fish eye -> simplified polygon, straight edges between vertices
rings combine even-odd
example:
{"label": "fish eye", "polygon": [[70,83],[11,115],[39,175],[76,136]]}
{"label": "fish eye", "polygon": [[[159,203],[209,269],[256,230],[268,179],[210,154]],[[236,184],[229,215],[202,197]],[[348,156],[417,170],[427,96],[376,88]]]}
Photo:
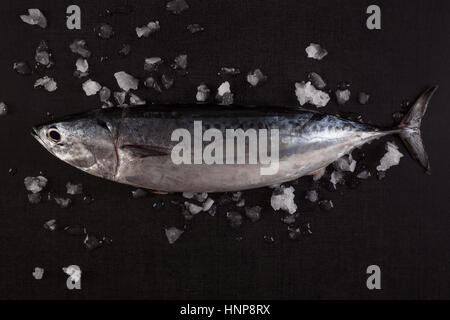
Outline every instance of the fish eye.
{"label": "fish eye", "polygon": [[57,129],[55,128],[50,128],[47,132],[47,136],[49,139],[55,143],[59,143],[61,140],[61,135]]}

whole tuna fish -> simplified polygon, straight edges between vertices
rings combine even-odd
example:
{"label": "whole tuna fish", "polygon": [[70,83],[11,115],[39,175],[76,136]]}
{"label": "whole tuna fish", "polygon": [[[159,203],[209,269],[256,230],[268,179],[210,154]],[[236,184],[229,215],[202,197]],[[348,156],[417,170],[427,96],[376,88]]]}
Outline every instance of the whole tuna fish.
{"label": "whole tuna fish", "polygon": [[[300,108],[219,106],[203,105],[158,105],[103,109],[70,116],[34,127],[32,134],[50,153],[73,166],[88,173],[114,181],[138,187],[169,192],[216,192],[242,190],[282,183],[313,173],[327,166],[354,149],[374,140],[392,134],[399,134],[412,155],[426,170],[430,170],[428,158],[423,146],[420,131],[420,125],[428,104],[437,87],[433,87],[424,92],[412,107],[398,127],[386,129]],[[256,133],[265,129],[267,134],[256,137],[269,139],[266,145],[251,143]],[[234,136],[227,136],[228,130],[240,131],[244,138],[240,140]],[[192,137],[200,134],[203,141],[192,141],[182,134]],[[236,145],[229,149],[225,145],[231,138]],[[237,160],[238,152],[244,150],[245,157]],[[203,157],[208,152],[216,161]],[[252,157],[262,161],[251,162]],[[213,141],[216,148],[211,152]],[[271,166],[271,170],[263,171]]]}

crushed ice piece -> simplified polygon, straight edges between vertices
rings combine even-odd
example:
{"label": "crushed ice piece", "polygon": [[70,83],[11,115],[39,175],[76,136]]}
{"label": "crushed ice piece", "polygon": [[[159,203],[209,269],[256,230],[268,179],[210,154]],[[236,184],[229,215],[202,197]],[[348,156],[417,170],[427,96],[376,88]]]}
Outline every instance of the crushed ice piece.
{"label": "crushed ice piece", "polygon": [[249,221],[255,222],[259,220],[260,220],[262,207],[258,206],[253,206],[255,207],[245,207],[245,213],[247,218],[251,220]]}
{"label": "crushed ice piece", "polygon": [[171,66],[174,69],[180,69],[184,70],[187,68],[188,60],[187,62],[188,56],[185,54],[181,54],[177,56],[176,56]]}
{"label": "crushed ice piece", "polygon": [[233,228],[237,228],[241,226],[243,221],[242,216],[239,212],[234,211],[230,211],[226,213],[226,216],[228,220],[231,227]]}
{"label": "crushed ice piece", "polygon": [[302,82],[294,84],[296,89],[295,93],[299,102],[301,106],[305,105],[307,102],[317,107],[325,107],[328,103],[330,99],[329,95],[327,93],[317,89],[309,82]]}
{"label": "crushed ice piece", "polygon": [[330,178],[330,181],[333,185],[334,189],[336,189],[336,185],[339,184],[343,183],[344,179],[343,173],[340,171],[335,171],[337,170],[333,171]]}
{"label": "crushed ice piece", "polygon": [[319,169],[317,173],[313,175],[313,180],[315,181],[319,181],[324,175],[326,171],[326,168]]}
{"label": "crushed ice piece", "polygon": [[8,107],[7,106],[4,102],[0,102],[0,116],[3,116],[7,115],[8,111]]}
{"label": "crushed ice piece", "polygon": [[161,77],[161,81],[164,88],[167,90],[171,88],[174,82],[174,79],[170,76],[166,74],[163,74]]}
{"label": "crushed ice piece", "polygon": [[184,232],[184,231],[179,229],[175,227],[170,227],[165,229],[165,234],[170,245],[176,242]]}
{"label": "crushed ice piece", "polygon": [[47,184],[48,180],[44,177],[42,176],[39,176],[35,177],[26,177],[24,180],[24,184],[27,190],[33,193],[37,193],[43,190]]}
{"label": "crushed ice piece", "polygon": [[358,100],[361,105],[364,105],[368,103],[370,98],[370,95],[366,93],[362,92],[360,92],[358,96]]}
{"label": "crushed ice piece", "polygon": [[310,202],[314,203],[318,201],[318,192],[315,190],[310,190],[306,192],[305,200],[306,199],[310,201]]}
{"label": "crushed ice piece", "polygon": [[326,87],[326,83],[320,75],[314,72],[310,72],[312,73],[309,73],[308,78],[311,82],[314,87],[318,89],[323,89]]}
{"label": "crushed ice piece", "polygon": [[214,200],[210,198],[207,198],[203,203],[202,207],[203,211],[209,211],[212,207],[214,203]]}
{"label": "crushed ice piece", "polygon": [[247,75],[247,82],[250,83],[253,87],[257,86],[260,82],[263,82],[267,80],[267,76],[263,74],[261,70],[260,69],[256,69],[252,71],[250,71]]}
{"label": "crushed ice piece", "polygon": [[232,198],[231,196],[232,201],[237,202],[241,200],[242,196],[242,192],[238,191],[233,193],[232,194]]}
{"label": "crushed ice piece", "polygon": [[131,51],[131,46],[128,44],[123,44],[121,49],[118,52],[119,55],[123,57],[128,56]]}
{"label": "crushed ice piece", "polygon": [[145,105],[146,103],[147,102],[135,94],[134,93],[130,93],[129,96],[130,104],[133,105]]}
{"label": "crushed ice piece", "polygon": [[359,179],[365,180],[371,177],[371,173],[369,171],[365,170],[361,172],[357,175],[358,180]]}
{"label": "crushed ice piece", "polygon": [[319,205],[321,209],[325,211],[329,211],[333,208],[334,208],[333,202],[330,200],[321,200],[320,202],[319,200]]}
{"label": "crushed ice piece", "polygon": [[276,240],[274,236],[270,235],[265,235],[263,236],[264,242],[265,242],[269,244],[271,244],[275,243]]}
{"label": "crushed ice piece", "polygon": [[201,25],[197,24],[190,24],[187,26],[187,30],[193,34],[203,31],[204,29]]}
{"label": "crushed ice piece", "polygon": [[314,59],[319,60],[323,59],[328,53],[327,51],[318,44],[311,43],[305,50],[307,54],[307,57],[310,58]]}
{"label": "crushed ice piece", "polygon": [[83,243],[88,250],[93,250],[101,246],[102,243],[94,236],[86,235],[85,239],[84,239]]}
{"label": "crushed ice piece", "polygon": [[149,77],[145,80],[144,85],[147,87],[153,89],[161,94],[162,90],[160,86],[154,77]]}
{"label": "crushed ice piece", "polygon": [[54,219],[52,219],[44,223],[44,228],[50,231],[55,231],[57,227],[56,220]]}
{"label": "crushed ice piece", "polygon": [[33,277],[37,280],[41,280],[43,277],[44,273],[44,269],[39,267],[35,267],[33,274],[32,272]]}
{"label": "crushed ice piece", "polygon": [[113,95],[118,104],[119,105],[123,105],[125,103],[126,97],[126,92],[122,91],[118,92],[114,92],[114,94]]}
{"label": "crushed ice piece", "polygon": [[231,76],[237,75],[241,73],[239,68],[229,67],[222,67],[218,74],[219,75],[223,76],[226,75],[233,75]]}
{"label": "crushed ice piece", "polygon": [[41,87],[43,87],[46,91],[51,92],[55,91],[57,88],[57,84],[55,80],[54,79],[47,76],[44,76],[44,77],[37,79],[34,85],[34,88]]}
{"label": "crushed ice piece", "polygon": [[209,99],[210,95],[210,89],[203,83],[202,83],[197,87],[196,100],[199,102],[205,102]]}
{"label": "crushed ice piece", "polygon": [[166,5],[166,9],[171,12],[175,14],[179,14],[185,10],[186,10],[190,7],[189,6],[185,0],[175,0],[168,2]]}
{"label": "crushed ice piece", "polygon": [[70,265],[70,266],[62,268],[63,272],[70,276],[71,281],[77,283],[80,281],[82,272],[79,266],[75,265]]}
{"label": "crushed ice piece", "polygon": [[80,236],[88,234],[86,228],[78,225],[73,225],[75,226],[66,226],[64,229],[64,231],[70,235],[76,236]]}
{"label": "crushed ice piece", "polygon": [[295,190],[292,186],[288,188],[281,186],[280,189],[275,189],[271,197],[271,204],[272,208],[276,211],[283,210],[288,212],[291,214],[295,213],[297,210],[297,206],[294,201],[295,196],[294,191],[295,193]]}
{"label": "crushed ice piece", "polygon": [[231,92],[230,88],[230,84],[228,81],[224,81],[218,88],[218,91],[216,96],[216,100],[222,105],[229,105],[233,103],[233,95]]}
{"label": "crushed ice piece", "polygon": [[135,78],[131,75],[123,71],[122,71],[114,73],[114,77],[115,77],[119,87],[123,90],[127,92],[131,89],[136,90],[137,90],[138,86],[139,80]]}
{"label": "crushed ice piece", "polygon": [[141,27],[136,27],[136,33],[139,38],[143,37],[147,37],[151,34],[156,32],[160,30],[160,26],[159,21],[152,21],[148,23],[148,24]]}
{"label": "crushed ice piece", "polygon": [[342,157],[335,161],[334,164],[335,168],[341,171],[354,172],[356,167],[357,162],[354,160],[351,154],[350,154]]}
{"label": "crushed ice piece", "polygon": [[13,69],[18,73],[22,75],[27,75],[31,74],[31,70],[27,62],[23,61],[18,61],[20,62],[15,62],[13,65]]}
{"label": "crushed ice piece", "polygon": [[393,142],[387,142],[385,148],[387,152],[382,158],[380,161],[380,165],[378,166],[377,167],[377,171],[386,171],[390,168],[399,164],[400,160],[403,156],[403,154],[399,151],[398,150],[398,146]]}
{"label": "crushed ice piece", "polygon": [[111,95],[111,90],[108,88],[104,86],[100,89],[99,93],[100,101],[102,102],[106,102],[110,99]]}
{"label": "crushed ice piece", "polygon": [[192,199],[194,197],[194,193],[192,192],[184,192],[183,191],[182,196],[187,199]]}
{"label": "crushed ice piece", "polygon": [[72,52],[77,54],[83,57],[84,58],[88,58],[91,56],[91,52],[87,49],[86,42],[87,41],[83,40],[76,39],[71,43],[70,48]]}
{"label": "crushed ice piece", "polygon": [[297,214],[289,214],[287,215],[281,219],[282,222],[286,224],[291,225],[295,223],[298,216]]}
{"label": "crushed ice piece", "polygon": [[51,53],[49,52],[49,48],[45,40],[42,40],[36,49],[35,54],[35,61],[39,64],[45,66],[49,68],[50,67],[54,64],[52,60],[51,59]]}
{"label": "crushed ice piece", "polygon": [[82,87],[86,95],[89,96],[94,95],[101,90],[102,86],[97,82],[90,79],[89,79],[82,84]]}
{"label": "crushed ice piece", "polygon": [[195,215],[199,213],[203,210],[202,206],[197,205],[193,203],[187,202],[188,201],[184,202],[185,206],[189,211],[192,215]]}
{"label": "crushed ice piece", "polygon": [[72,195],[78,195],[82,194],[83,190],[83,187],[81,183],[79,184],[72,184],[71,182],[67,182],[66,186],[67,194]]}
{"label": "crushed ice piece", "polygon": [[132,195],[133,198],[138,199],[136,198],[141,198],[147,196],[148,193],[144,190],[139,188],[138,189],[131,191]]}
{"label": "crushed ice piece", "polygon": [[97,34],[100,38],[107,39],[111,38],[114,34],[114,32],[112,26],[108,24],[104,23],[100,24],[97,29]]}
{"label": "crushed ice piece", "polygon": [[337,89],[335,93],[337,101],[339,105],[343,105],[350,100],[351,93],[349,89],[343,89],[345,90]]}
{"label": "crushed ice piece", "polygon": [[82,58],[78,58],[76,62],[76,70],[82,73],[86,73],[87,72],[89,68],[88,61],[86,59]]}
{"label": "crushed ice piece", "polygon": [[164,62],[163,61],[160,57],[149,57],[151,58],[146,58],[144,62],[144,70],[151,72],[153,72],[157,70],[159,65],[160,65]]}
{"label": "crushed ice piece", "polygon": [[32,193],[28,194],[28,199],[31,204],[36,204],[40,203],[42,198],[40,193]]}
{"label": "crushed ice piece", "polygon": [[21,20],[26,23],[32,25],[37,25],[41,27],[42,28],[46,28],[47,26],[47,20],[43,13],[38,9],[36,8],[30,8],[32,9],[28,9],[28,15],[20,15]]}
{"label": "crushed ice piece", "polygon": [[236,203],[236,207],[244,207],[245,205],[245,199],[243,198]]}
{"label": "crushed ice piece", "polygon": [[203,202],[208,198],[208,193],[206,192],[202,192],[200,193],[194,193],[194,197],[197,201],[202,203]]}
{"label": "crushed ice piece", "polygon": [[54,199],[57,204],[62,208],[66,208],[70,206],[72,202],[73,201],[69,198],[63,198],[55,197]]}
{"label": "crushed ice piece", "polygon": [[214,204],[208,211],[207,213],[211,216],[214,217],[216,213],[217,209],[217,206]]}

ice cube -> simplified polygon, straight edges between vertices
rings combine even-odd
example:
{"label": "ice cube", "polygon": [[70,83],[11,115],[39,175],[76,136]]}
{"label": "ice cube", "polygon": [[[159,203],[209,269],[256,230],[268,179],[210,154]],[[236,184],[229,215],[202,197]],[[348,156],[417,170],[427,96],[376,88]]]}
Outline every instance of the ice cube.
{"label": "ice cube", "polygon": [[13,65],[13,69],[18,73],[22,75],[26,75],[31,74],[31,70],[27,62],[23,61],[18,61],[20,62],[15,62]]}
{"label": "ice cube", "polygon": [[247,218],[251,220],[253,222],[255,222],[259,220],[261,216],[261,211],[263,209],[259,206],[255,206],[251,207],[245,207],[245,211]]}
{"label": "ice cube", "polygon": [[238,191],[233,193],[232,194],[232,201],[237,202],[241,200],[242,196],[242,192]]}
{"label": "ice cube", "polygon": [[244,207],[245,205],[245,199],[243,198],[236,203],[236,207]]}
{"label": "ice cube", "polygon": [[250,71],[247,75],[247,82],[250,83],[253,87],[257,86],[260,82],[263,82],[267,80],[267,76],[263,74],[261,70],[260,69],[256,69],[252,71]]}
{"label": "ice cube", "polygon": [[3,116],[7,115],[8,111],[8,107],[7,106],[4,102],[0,102],[0,116]]}
{"label": "ice cube", "polygon": [[314,72],[311,72],[308,76],[308,78],[311,82],[314,87],[318,89],[324,89],[326,86],[326,84],[322,77],[318,74]]}
{"label": "ice cube", "polygon": [[336,189],[336,185],[339,184],[343,183],[344,179],[343,173],[340,171],[335,171],[337,170],[333,171],[330,178],[330,182],[333,184],[334,188],[335,189]]}
{"label": "ice cube", "polygon": [[215,204],[213,205],[212,206],[208,211],[208,214],[211,216],[215,216],[217,210],[217,206]]}
{"label": "ice cube", "polygon": [[371,173],[369,171],[365,170],[361,172],[357,175],[358,180],[359,179],[362,179],[363,180],[367,179],[371,177]]}
{"label": "ice cube", "polygon": [[166,5],[166,9],[171,12],[175,14],[179,14],[185,10],[186,10],[190,7],[189,6],[185,0],[175,0],[168,2]]}
{"label": "ice cube", "polygon": [[86,42],[85,40],[76,39],[71,43],[70,48],[72,52],[80,55],[81,56],[85,58],[89,58],[91,56],[91,52],[87,49]]}
{"label": "ice cube", "polygon": [[197,24],[190,24],[187,26],[187,30],[193,34],[203,31],[204,29],[201,25]]}
{"label": "ice cube", "polygon": [[203,211],[209,211],[212,207],[214,203],[214,200],[210,198],[207,198],[203,203],[202,207]]}
{"label": "ice cube", "polygon": [[346,155],[338,159],[334,164],[335,168],[341,171],[354,172],[356,167],[357,162],[354,160],[351,154],[347,155]]}
{"label": "ice cube", "polygon": [[398,150],[398,146],[393,142],[387,142],[386,146],[385,147],[387,152],[382,158],[380,161],[380,165],[378,166],[377,167],[377,171],[386,171],[390,168],[399,164],[400,160],[403,156],[403,154]]}
{"label": "ice cube", "polygon": [[102,86],[97,82],[90,79],[81,84],[84,91],[87,96],[91,96],[96,94],[101,90]]}
{"label": "ice cube", "polygon": [[171,88],[174,82],[174,79],[170,76],[166,74],[163,74],[161,77],[161,82],[164,88],[167,90]]}
{"label": "ice cube", "polygon": [[184,192],[183,191],[182,196],[187,199],[192,199],[194,197],[194,193],[192,192]]}
{"label": "ice cube", "polygon": [[152,21],[148,23],[148,24],[141,27],[136,27],[136,33],[139,38],[143,37],[147,37],[151,34],[156,32],[160,30],[160,26],[159,21]]}
{"label": "ice cube", "polygon": [[174,58],[174,63],[171,65],[173,69],[181,69],[185,70],[187,68],[188,60],[187,62],[188,56],[185,54],[181,54]]}
{"label": "ice cube", "polygon": [[358,98],[359,103],[362,105],[364,105],[368,103],[370,98],[370,95],[366,93],[362,92],[360,92]]}
{"label": "ice cube", "polygon": [[57,204],[62,208],[66,208],[70,206],[72,202],[73,201],[69,198],[63,198],[55,197],[54,199]]}
{"label": "ice cube", "polygon": [[66,186],[67,192],[67,194],[72,195],[78,195],[82,194],[83,190],[83,188],[82,184],[72,184],[71,182],[67,182]]}
{"label": "ice cube", "polygon": [[195,215],[199,213],[203,210],[202,206],[197,205],[193,203],[187,202],[188,201],[184,202],[185,206],[189,211],[192,215]]}
{"label": "ice cube", "polygon": [[314,59],[319,60],[323,59],[328,53],[327,50],[326,50],[319,45],[320,44],[311,43],[305,50],[307,54],[307,57],[310,58]]}
{"label": "ice cube", "polygon": [[46,177],[41,176],[38,176],[34,177],[26,177],[24,180],[24,184],[27,190],[33,193],[37,193],[43,190],[47,184],[48,181]]}
{"label": "ice cube", "polygon": [[71,281],[74,282],[78,283],[81,279],[82,272],[79,266],[75,265],[70,265],[70,266],[62,268],[63,272],[70,276]]}
{"label": "ice cube", "polygon": [[41,280],[43,277],[44,273],[44,269],[39,267],[35,267],[33,274],[32,272],[33,277],[37,280]]}
{"label": "ice cube", "polygon": [[294,201],[295,196],[294,191],[295,193],[295,189],[292,187],[287,188],[283,186],[280,186],[280,189],[275,189],[271,197],[271,204],[272,208],[276,211],[283,210],[288,212],[291,214],[295,213],[297,210],[297,206]]}
{"label": "ice cube", "polygon": [[327,93],[317,89],[309,82],[301,82],[295,84],[296,89],[295,93],[299,102],[301,106],[306,105],[304,104],[309,103],[317,107],[325,107],[328,103],[330,99],[329,95]]}
{"label": "ice cube", "polygon": [[135,78],[131,75],[123,71],[122,71],[114,73],[114,77],[115,77],[119,87],[123,90],[127,92],[131,89],[136,90],[137,90],[138,86],[139,80]]}
{"label": "ice cube", "polygon": [[108,88],[104,86],[100,89],[99,93],[100,101],[102,102],[106,102],[110,99],[111,95],[111,90]]}
{"label": "ice cube", "polygon": [[102,243],[94,236],[88,235],[87,234],[83,242],[83,243],[88,250],[93,250],[101,246]]}
{"label": "ice cube", "polygon": [[113,95],[118,104],[119,105],[123,105],[125,103],[126,97],[126,92],[122,91],[118,92],[114,92],[114,94]]}
{"label": "ice cube", "polygon": [[88,61],[86,59],[82,58],[78,58],[76,62],[76,67],[77,71],[82,72],[80,73],[85,73],[87,72],[89,68]]}
{"label": "ice cube", "polygon": [[165,229],[165,234],[170,245],[176,242],[184,232],[184,231],[179,229],[175,227],[170,227]]}
{"label": "ice cube", "polygon": [[57,84],[55,80],[54,79],[47,76],[44,76],[44,77],[37,79],[34,85],[35,88],[39,87],[43,87],[46,91],[51,92],[55,91],[57,88]]}
{"label": "ice cube", "polygon": [[55,231],[57,227],[56,221],[55,219],[51,219],[44,223],[44,228],[50,231]]}
{"label": "ice cube", "polygon": [[29,202],[33,204],[37,204],[40,203],[42,198],[40,193],[30,193],[29,195],[28,193],[28,198]]}
{"label": "ice cube", "polygon": [[108,24],[104,23],[103,23],[99,25],[97,29],[97,34],[100,38],[107,39],[111,38],[114,34],[114,32],[112,26]]}
{"label": "ice cube", "polygon": [[314,203],[318,201],[318,192],[315,190],[310,190],[306,192],[305,200],[306,199],[310,201],[310,202]]}
{"label": "ice cube", "polygon": [[204,202],[208,197],[208,193],[204,192],[200,192],[202,193],[194,193],[194,198],[199,202]]}
{"label": "ice cube", "polygon": [[222,105],[229,105],[233,103],[233,95],[231,92],[230,88],[230,84],[228,81],[224,81],[218,88],[218,91],[216,96],[216,100]]}
{"label": "ice cube", "polygon": [[140,97],[133,93],[129,93],[130,104],[133,105],[145,105],[146,103],[146,101],[140,98]]}
{"label": "ice cube", "polygon": [[202,83],[197,87],[196,100],[199,102],[205,102],[209,99],[210,93],[210,89],[205,85],[207,84]]}
{"label": "ice cube", "polygon": [[147,87],[155,90],[156,91],[161,93],[162,91],[162,90],[160,86],[154,77],[149,77],[145,80],[144,85]]}
{"label": "ice cube", "polygon": [[219,75],[223,76],[228,75],[232,75],[232,76],[240,74],[240,70],[239,68],[229,67],[222,67],[218,74]]}
{"label": "ice cube", "polygon": [[231,227],[233,228],[237,228],[241,226],[242,224],[242,215],[238,212],[234,211],[230,211],[226,213],[226,216],[228,220]]}
{"label": "ice cube", "polygon": [[42,28],[46,28],[47,26],[47,20],[43,13],[38,9],[36,8],[30,8],[32,9],[28,9],[28,15],[20,15],[21,20],[26,23],[32,25],[37,25],[41,27]]}
{"label": "ice cube", "polygon": [[339,105],[343,105],[350,100],[351,93],[349,89],[343,89],[345,90],[337,89],[335,93],[337,101]]}
{"label": "ice cube", "polygon": [[146,58],[144,62],[144,70],[151,72],[153,72],[157,70],[159,65],[160,65],[164,62],[163,61],[160,57],[149,57],[151,58]]}

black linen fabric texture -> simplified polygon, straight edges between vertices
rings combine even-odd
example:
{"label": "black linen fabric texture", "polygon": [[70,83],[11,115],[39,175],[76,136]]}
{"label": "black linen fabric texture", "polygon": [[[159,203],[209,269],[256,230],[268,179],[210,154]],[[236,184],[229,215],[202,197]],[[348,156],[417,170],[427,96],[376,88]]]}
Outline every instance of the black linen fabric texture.
{"label": "black linen fabric texture", "polygon": [[[0,299],[117,299],[410,299],[449,298],[450,218],[448,213],[449,101],[449,1],[376,1],[382,11],[382,30],[369,31],[366,27],[368,1],[256,1],[188,1],[190,8],[178,16],[165,11],[165,1],[128,1],[136,10],[130,15],[98,16],[104,10],[124,1],[75,1],[82,11],[82,30],[72,31],[65,28],[66,8],[72,1],[3,1],[0,8],[0,99],[8,104],[10,113],[0,119]],[[189,228],[174,245],[168,245],[163,227],[174,226],[183,227],[184,221],[179,208],[169,202],[182,199],[180,195],[153,195],[140,199],[131,199],[131,187],[102,180],[79,171],[52,156],[30,137],[30,127],[44,120],[47,112],[59,116],[99,107],[99,97],[87,97],[81,89],[82,80],[72,77],[77,57],[69,51],[69,44],[76,38],[85,39],[91,52],[89,77],[114,90],[118,90],[113,74],[122,70],[142,78],[148,74],[143,70],[144,57],[160,56],[168,63],[179,53],[188,53],[188,75],[176,76],[173,88],[160,94],[144,89],[138,91],[139,96],[156,103],[193,103],[197,86],[204,81],[213,91],[225,80],[229,81],[237,103],[247,105],[297,105],[294,89],[295,82],[306,80],[309,72],[320,73],[333,91],[342,80],[351,84],[352,98],[346,105],[338,107],[334,99],[323,111],[331,114],[340,111],[361,113],[365,121],[385,126],[392,125],[391,114],[399,109],[403,100],[412,100],[430,85],[439,84],[441,88],[432,101],[422,127],[423,139],[431,160],[432,176],[426,175],[396,137],[390,137],[405,155],[399,166],[388,171],[386,179],[365,181],[355,191],[342,186],[334,193],[323,192],[320,196],[333,200],[335,208],[326,213],[302,199],[311,182],[306,177],[296,184],[296,197],[302,222],[310,222],[313,234],[296,242],[288,239],[286,227],[270,206],[271,190],[267,188],[243,192],[246,204],[263,206],[261,221],[253,224],[246,220],[241,229],[231,230],[220,207],[215,218],[202,213],[192,221]],[[38,175],[41,170],[49,180],[48,191],[64,197],[66,181],[82,183],[85,191],[96,200],[88,206],[77,196],[71,208],[61,209],[54,202],[28,203],[23,177]],[[91,235],[112,237],[113,244],[89,253],[83,246],[81,238],[44,230],[43,222],[55,218],[60,225],[85,225]],[[56,65],[23,78],[12,70],[13,61],[27,60],[32,64],[35,50],[41,40],[47,40]],[[41,8],[50,23],[46,30],[22,23],[18,16],[33,7]],[[83,271],[82,290],[68,290],[62,267],[76,263]],[[366,287],[366,267],[380,265],[382,291],[369,291]],[[161,30],[146,39],[137,39],[134,28],[159,19]],[[43,75],[54,77],[59,88],[52,94],[33,87],[34,80]],[[330,52],[322,61],[306,59],[305,48],[312,42],[320,44]],[[259,87],[251,88],[245,80],[246,72],[259,67],[269,79]],[[385,140],[375,142],[364,149],[374,168],[384,151]],[[116,33],[110,40],[98,39],[92,28],[100,22],[110,23]],[[241,68],[241,76],[222,78],[216,74],[224,66]],[[370,103],[361,107],[356,99],[359,90],[371,94]],[[185,27],[196,22],[205,28],[204,32],[192,35]],[[124,59],[117,54],[123,43],[130,43],[132,52]],[[36,266],[45,268],[44,278],[36,281],[31,274]],[[263,241],[266,235],[275,236],[274,244]],[[18,170],[14,176],[7,172],[10,167]],[[110,56],[106,62],[99,62],[104,55]]]}

